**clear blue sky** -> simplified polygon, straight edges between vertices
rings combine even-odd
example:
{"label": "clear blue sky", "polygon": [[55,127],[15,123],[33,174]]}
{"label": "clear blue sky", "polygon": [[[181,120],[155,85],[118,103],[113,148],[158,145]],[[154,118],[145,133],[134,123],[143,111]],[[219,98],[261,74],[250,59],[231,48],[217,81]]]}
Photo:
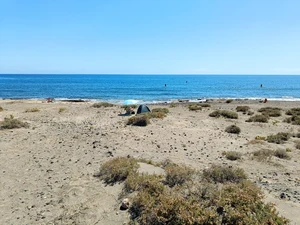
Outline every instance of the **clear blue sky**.
{"label": "clear blue sky", "polygon": [[169,74],[300,74],[300,0],[0,0],[0,73],[86,73]]}

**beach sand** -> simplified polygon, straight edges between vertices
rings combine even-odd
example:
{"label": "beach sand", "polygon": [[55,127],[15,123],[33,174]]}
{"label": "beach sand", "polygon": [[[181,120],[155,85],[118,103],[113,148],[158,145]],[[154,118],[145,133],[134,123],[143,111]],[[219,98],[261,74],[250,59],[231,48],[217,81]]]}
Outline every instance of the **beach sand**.
{"label": "beach sand", "polygon": [[[269,101],[265,104],[255,100],[235,100],[229,104],[221,100],[210,100],[211,108],[204,108],[200,111],[189,111],[188,104],[182,103],[173,108],[166,104],[160,105],[148,105],[150,109],[165,107],[171,111],[164,119],[154,119],[147,127],[125,126],[128,116],[117,116],[125,111],[118,106],[103,108],[93,108],[91,102],[58,102],[48,103],[36,100],[0,100],[0,106],[4,109],[0,114],[0,121],[11,115],[29,124],[29,128],[0,130],[0,224],[97,224],[120,225],[129,221],[128,212],[119,210],[120,204],[118,197],[122,189],[122,185],[107,186],[93,176],[103,163],[114,157],[125,156],[149,159],[157,162],[169,159],[176,163],[183,164],[201,170],[213,164],[221,164],[237,166],[244,169],[251,180],[261,187],[266,196],[266,201],[274,202],[280,214],[291,220],[293,224],[300,224],[300,150],[295,148],[295,141],[300,141],[300,138],[293,137],[283,144],[253,141],[256,136],[266,136],[280,132],[300,133],[300,126],[283,122],[284,118],[289,117],[283,111],[281,117],[271,117],[268,123],[249,123],[244,121],[251,116],[239,112],[238,120],[208,117],[209,113],[216,109],[225,109],[235,111],[236,106],[247,105],[257,114],[257,110],[262,107],[279,107],[285,110],[300,106],[300,102]],[[261,162],[253,158],[252,152],[262,149],[274,150],[291,148],[290,159],[280,159],[275,157]],[[230,161],[221,154],[225,151],[237,151],[242,153],[242,160]],[[241,128],[241,134],[229,134],[224,131],[226,127],[233,124]],[[33,108],[39,108],[38,112],[24,112]],[[284,193],[285,198],[279,198]]]}

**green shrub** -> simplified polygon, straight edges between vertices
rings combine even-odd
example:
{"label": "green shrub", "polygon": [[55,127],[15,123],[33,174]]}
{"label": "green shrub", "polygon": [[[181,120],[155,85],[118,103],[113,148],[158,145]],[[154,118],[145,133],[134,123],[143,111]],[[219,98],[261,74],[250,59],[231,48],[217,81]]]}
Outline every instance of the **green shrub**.
{"label": "green shrub", "polygon": [[201,105],[197,103],[198,104],[189,104],[188,108],[189,108],[190,111],[195,111],[202,110],[202,109]]}
{"label": "green shrub", "polygon": [[264,115],[268,116],[269,117],[277,117],[281,116],[281,109],[276,107],[264,107],[258,110],[258,112],[260,112]]}
{"label": "green shrub", "polygon": [[300,116],[300,108],[293,108],[289,109],[286,113],[288,115],[296,115]]}
{"label": "green shrub", "polygon": [[236,109],[237,112],[244,112],[245,113],[249,111],[250,107],[248,106],[237,106]]}
{"label": "green shrub", "polygon": [[210,167],[210,168],[203,171],[203,176],[206,180],[211,181],[218,183],[222,183],[231,182],[237,183],[242,181],[246,179],[247,177],[244,171],[243,170],[238,168],[236,169],[230,167],[224,166],[220,166],[214,165]]}
{"label": "green shrub", "polygon": [[228,133],[233,133],[238,134],[242,131],[241,130],[238,126],[234,125],[231,125],[229,126],[224,130]]}
{"label": "green shrub", "polygon": [[228,99],[224,102],[229,103],[230,103],[234,100],[231,99]]}
{"label": "green shrub", "polygon": [[279,144],[283,143],[289,139],[291,135],[290,133],[280,132],[275,135],[271,135],[266,137],[268,138],[266,140],[271,143],[274,143]]}
{"label": "green shrub", "polygon": [[176,185],[181,185],[190,180],[191,180],[192,176],[194,172],[193,170],[185,166],[180,166],[176,164],[170,163],[165,167],[166,175],[165,183],[170,187],[172,187]]}
{"label": "green shrub", "polygon": [[100,102],[98,103],[94,103],[92,106],[92,107],[97,108],[106,107],[104,108],[108,107],[112,107],[115,105],[107,102]]}
{"label": "green shrub", "polygon": [[227,151],[229,152],[225,152],[225,157],[229,160],[235,161],[236,160],[241,159],[242,154],[238,152],[234,151]]}
{"label": "green shrub", "polygon": [[234,119],[238,119],[238,114],[236,112],[225,110],[216,110],[209,114],[210,117],[217,117],[217,118],[221,116],[226,117],[224,118]]}
{"label": "green shrub", "polygon": [[253,156],[259,161],[265,161],[271,158],[274,154],[275,153],[271,150],[267,149],[261,149],[253,152]]}
{"label": "green shrub", "polygon": [[264,115],[255,115],[251,117],[247,120],[245,121],[248,122],[258,122],[267,123],[269,118],[268,116]]}
{"label": "green shrub", "polygon": [[26,113],[33,112],[38,112],[41,110],[37,108],[32,108],[30,109],[26,109],[25,111]]}
{"label": "green shrub", "polygon": [[279,149],[274,152],[274,156],[282,159],[290,159],[290,157],[286,151],[287,150],[281,149]]}
{"label": "green shrub", "polygon": [[150,124],[149,117],[144,114],[145,115],[137,115],[129,118],[127,122],[127,125],[142,126],[148,126],[146,125]]}
{"label": "green shrub", "polygon": [[170,111],[166,108],[156,108],[152,110],[152,113],[157,112],[161,112],[165,114],[168,114],[169,112]]}
{"label": "green shrub", "polygon": [[26,123],[14,118],[13,115],[10,115],[10,117],[6,117],[5,116],[4,121],[0,122],[0,128],[3,129],[7,129],[22,128],[22,127],[27,128],[29,127],[28,123]]}
{"label": "green shrub", "polygon": [[101,166],[100,171],[93,176],[98,177],[103,180],[108,184],[114,184],[118,182],[123,181],[132,173],[136,173],[139,166],[136,160],[132,158],[119,157],[108,161]]}

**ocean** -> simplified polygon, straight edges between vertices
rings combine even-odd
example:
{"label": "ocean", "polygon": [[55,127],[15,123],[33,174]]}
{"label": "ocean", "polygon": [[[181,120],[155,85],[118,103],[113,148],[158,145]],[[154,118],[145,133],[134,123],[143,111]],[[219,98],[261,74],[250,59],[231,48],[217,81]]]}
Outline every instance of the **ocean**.
{"label": "ocean", "polygon": [[258,99],[267,98],[271,100],[300,101],[300,76],[286,75],[42,75],[0,74],[0,99],[40,99],[51,98],[63,100],[66,99],[78,99],[96,101],[106,101],[118,104],[122,104],[129,101],[133,103],[148,103],[169,102],[180,99],[187,99],[191,101],[197,101],[198,99],[219,98]]}

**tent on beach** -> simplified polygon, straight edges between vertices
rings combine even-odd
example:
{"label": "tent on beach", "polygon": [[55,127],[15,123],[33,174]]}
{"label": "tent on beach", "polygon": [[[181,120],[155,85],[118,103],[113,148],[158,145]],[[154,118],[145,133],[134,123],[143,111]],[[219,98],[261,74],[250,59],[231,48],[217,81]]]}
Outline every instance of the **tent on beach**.
{"label": "tent on beach", "polygon": [[147,108],[149,107],[145,105],[141,105],[138,107],[137,114],[145,113],[150,112],[151,112],[149,108]]}

